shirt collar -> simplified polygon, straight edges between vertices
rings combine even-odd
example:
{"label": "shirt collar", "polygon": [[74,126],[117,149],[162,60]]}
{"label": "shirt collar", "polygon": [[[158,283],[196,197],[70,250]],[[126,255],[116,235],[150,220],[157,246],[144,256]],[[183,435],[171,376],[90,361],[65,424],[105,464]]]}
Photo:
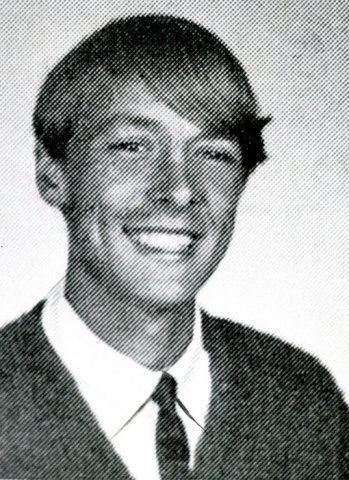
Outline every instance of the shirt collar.
{"label": "shirt collar", "polygon": [[[111,402],[117,414],[117,418],[120,425],[128,419],[150,396],[154,390],[161,376],[162,371],[154,371],[147,368],[115,350],[92,332],[72,308],[64,296],[64,278],[54,287],[48,295],[43,314],[43,325],[48,339],[69,371],[77,382],[79,387],[85,394],[93,390],[93,395],[101,396],[106,403]],[[202,344],[201,317],[198,307],[196,307],[196,316],[194,324],[192,340],[184,353],[175,364],[166,370],[176,379],[178,388],[178,395],[184,402],[190,400],[185,396],[186,385],[195,374],[195,367],[205,354]]]}

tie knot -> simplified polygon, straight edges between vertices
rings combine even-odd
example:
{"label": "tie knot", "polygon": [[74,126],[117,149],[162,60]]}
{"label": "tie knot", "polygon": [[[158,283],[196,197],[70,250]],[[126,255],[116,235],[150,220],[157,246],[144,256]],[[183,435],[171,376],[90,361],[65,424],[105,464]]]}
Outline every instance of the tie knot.
{"label": "tie knot", "polygon": [[177,388],[176,380],[169,374],[164,372],[162,375],[160,380],[151,397],[154,402],[157,403],[160,409],[171,410],[175,409],[176,396]]}

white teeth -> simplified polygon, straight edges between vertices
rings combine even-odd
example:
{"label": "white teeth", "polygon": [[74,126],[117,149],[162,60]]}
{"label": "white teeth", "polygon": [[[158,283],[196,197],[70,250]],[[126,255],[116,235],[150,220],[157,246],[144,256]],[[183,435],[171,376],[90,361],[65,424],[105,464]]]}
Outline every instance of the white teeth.
{"label": "white teeth", "polygon": [[183,234],[168,233],[158,232],[143,232],[136,236],[137,240],[142,244],[154,249],[161,250],[172,253],[177,253],[182,252],[188,249],[192,242],[191,236]]}

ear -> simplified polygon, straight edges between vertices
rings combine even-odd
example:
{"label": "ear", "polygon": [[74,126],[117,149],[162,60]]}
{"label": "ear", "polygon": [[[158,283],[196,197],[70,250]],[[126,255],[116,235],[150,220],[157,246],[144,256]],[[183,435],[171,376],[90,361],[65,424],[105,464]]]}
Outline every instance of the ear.
{"label": "ear", "polygon": [[60,209],[60,210],[64,210],[64,206],[68,204],[68,185],[67,174],[62,164],[57,160],[52,159],[41,142],[37,142],[35,147],[36,163],[36,182],[40,193],[42,197],[47,203]]}

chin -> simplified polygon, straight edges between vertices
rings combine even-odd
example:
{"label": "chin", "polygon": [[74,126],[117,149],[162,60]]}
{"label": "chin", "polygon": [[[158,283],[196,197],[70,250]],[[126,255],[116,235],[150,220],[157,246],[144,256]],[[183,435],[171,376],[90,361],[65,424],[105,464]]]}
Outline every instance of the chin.
{"label": "chin", "polygon": [[142,291],[136,293],[136,295],[143,303],[164,308],[171,308],[182,305],[186,303],[195,299],[197,293],[197,289],[189,289],[184,287],[180,285],[169,285],[163,284],[163,285],[147,289],[146,291],[142,290]]}

